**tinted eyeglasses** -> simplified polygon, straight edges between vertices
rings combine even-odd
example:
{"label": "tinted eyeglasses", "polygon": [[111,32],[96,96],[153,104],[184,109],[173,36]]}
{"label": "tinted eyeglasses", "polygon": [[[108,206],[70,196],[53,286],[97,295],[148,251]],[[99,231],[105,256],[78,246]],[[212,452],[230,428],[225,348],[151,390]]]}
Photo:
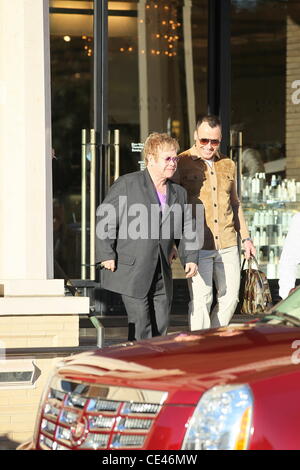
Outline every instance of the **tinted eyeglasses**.
{"label": "tinted eyeglasses", "polygon": [[216,139],[200,138],[199,139],[200,144],[204,146],[208,144],[209,142],[213,147],[217,147],[220,143],[220,140]]}
{"label": "tinted eyeglasses", "polygon": [[174,163],[178,163],[179,159],[179,157],[172,157],[168,156],[170,157],[165,157],[164,159],[165,163],[170,163],[172,161]]}

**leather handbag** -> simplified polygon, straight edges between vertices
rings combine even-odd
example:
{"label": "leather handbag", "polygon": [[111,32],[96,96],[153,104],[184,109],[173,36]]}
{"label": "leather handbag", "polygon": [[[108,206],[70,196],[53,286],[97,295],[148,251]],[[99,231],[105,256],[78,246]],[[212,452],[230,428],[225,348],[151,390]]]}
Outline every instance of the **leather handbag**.
{"label": "leather handbag", "polygon": [[[260,271],[258,263],[255,257],[253,255],[248,261],[248,268],[244,269],[246,259],[244,259],[241,270],[241,278],[239,296],[239,313],[244,314],[253,315],[266,313],[272,306],[272,299],[268,279],[264,272]],[[252,268],[254,264],[256,264],[256,268]]]}

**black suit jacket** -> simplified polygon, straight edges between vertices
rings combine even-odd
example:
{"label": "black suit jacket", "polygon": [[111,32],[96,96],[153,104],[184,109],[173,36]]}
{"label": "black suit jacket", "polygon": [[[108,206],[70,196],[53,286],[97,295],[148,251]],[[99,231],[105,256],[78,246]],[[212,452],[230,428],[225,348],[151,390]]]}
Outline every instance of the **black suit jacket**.
{"label": "black suit jacket", "polygon": [[104,201],[97,209],[96,240],[96,256],[97,262],[114,259],[117,267],[114,272],[105,269],[101,269],[101,287],[122,294],[138,298],[144,298],[149,291],[159,257],[160,256],[165,288],[168,298],[172,299],[172,273],[168,258],[174,243],[180,246],[181,259],[184,264],[188,262],[198,262],[198,246],[194,243],[188,247],[185,235],[193,230],[191,211],[187,210],[187,194],[185,189],[172,181],[167,180],[167,205],[162,214],[154,184],[147,169],[139,172],[130,173],[120,177],[110,189]]}

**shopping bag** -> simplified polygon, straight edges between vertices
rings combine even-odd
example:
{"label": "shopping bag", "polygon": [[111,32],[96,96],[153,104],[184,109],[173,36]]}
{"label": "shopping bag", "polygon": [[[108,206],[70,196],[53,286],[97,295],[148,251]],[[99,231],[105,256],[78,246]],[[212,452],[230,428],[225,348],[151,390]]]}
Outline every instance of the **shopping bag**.
{"label": "shopping bag", "polygon": [[[269,285],[267,277],[264,272],[260,271],[256,258],[253,255],[248,261],[245,259],[242,266],[241,273],[241,278],[239,296],[239,301],[240,313],[253,315],[266,313],[272,306],[272,299]],[[248,262],[248,268],[244,269],[245,263]],[[256,268],[252,267],[256,264]]]}

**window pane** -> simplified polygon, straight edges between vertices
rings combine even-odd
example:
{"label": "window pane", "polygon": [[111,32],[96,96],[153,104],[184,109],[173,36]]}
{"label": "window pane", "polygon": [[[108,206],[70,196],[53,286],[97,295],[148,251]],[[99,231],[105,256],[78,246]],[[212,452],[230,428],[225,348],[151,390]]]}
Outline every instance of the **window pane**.
{"label": "window pane", "polygon": [[264,163],[285,157],[286,74],[286,38],[287,14],[285,2],[277,1],[252,1],[232,0],[232,35],[231,39],[232,61],[232,109],[231,122],[234,129],[243,131],[243,146],[257,149]]}
{"label": "window pane", "polygon": [[52,137],[54,156],[53,160],[54,236],[55,277],[61,278],[65,275],[70,278],[80,278],[80,247],[81,201],[81,129],[91,129],[93,117],[93,98],[92,94],[93,76],[93,2],[61,0],[51,0],[50,5],[50,33],[51,67],[52,119]]}
{"label": "window pane", "polygon": [[207,70],[207,0],[188,2],[179,0],[162,2],[154,1],[112,1],[108,2],[109,14],[109,95],[108,103],[109,123],[110,129],[120,129],[121,161],[121,173],[138,170],[141,153],[132,151],[134,143],[143,142],[151,131],[166,132],[178,138],[182,150],[191,146],[194,127],[197,114],[205,112],[207,108],[206,92]]}

